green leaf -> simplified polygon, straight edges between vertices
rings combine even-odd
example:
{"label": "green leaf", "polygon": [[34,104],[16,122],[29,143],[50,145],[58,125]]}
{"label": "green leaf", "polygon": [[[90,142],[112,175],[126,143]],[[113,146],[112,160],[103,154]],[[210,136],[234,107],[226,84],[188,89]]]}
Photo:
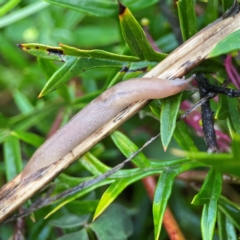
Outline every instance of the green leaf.
{"label": "green leaf", "polygon": [[5,3],[5,4],[1,6],[0,11],[0,17],[4,15],[12,9],[22,1],[20,0],[9,0],[9,1]]}
{"label": "green leaf", "polygon": [[64,54],[72,56],[82,57],[89,58],[96,58],[109,60],[124,61],[122,62],[133,61],[139,61],[140,59],[134,56],[130,56],[117,54],[113,53],[107,52],[103,50],[96,49],[92,50],[85,50],[72,47],[67,45],[61,44],[60,43],[61,48],[64,52]]}
{"label": "green leaf", "polygon": [[201,227],[203,240],[211,240],[213,237],[216,220],[217,219],[218,201],[221,194],[222,186],[222,175],[218,172],[212,169],[211,169],[208,174],[201,188],[200,192],[196,195],[195,196],[192,202],[194,204],[204,204],[201,221]]}
{"label": "green leaf", "polygon": [[153,203],[154,232],[155,240],[158,240],[160,235],[162,223],[163,218],[165,210],[166,209],[168,200],[171,194],[172,188],[176,174],[173,170],[173,172],[169,171],[164,171],[161,175],[158,181],[155,191]]}
{"label": "green leaf", "polygon": [[55,62],[51,62],[53,61],[48,59],[42,58],[38,58],[37,60],[43,71],[45,76],[47,79],[51,77],[55,71],[57,71],[58,68],[56,64],[53,63]]}
{"label": "green leaf", "polygon": [[128,45],[132,52],[141,59],[143,59],[151,61],[159,61],[163,60],[166,56],[166,54],[159,53],[153,50],[143,30],[139,24],[130,11],[130,10],[120,3],[119,4],[119,12],[120,25],[123,37]]}
{"label": "green leaf", "polygon": [[[232,154],[211,154],[204,152],[185,152],[184,155],[187,155],[190,159],[198,161],[208,166],[212,166],[215,169],[223,173],[229,173],[234,175],[240,177],[240,171],[239,173],[240,163],[239,158]],[[237,140],[236,145],[237,147],[237,143],[239,147],[239,143]],[[176,154],[180,155],[177,150],[176,153]]]}
{"label": "green leaf", "polygon": [[183,40],[185,41],[190,38],[197,33],[196,16],[193,1],[191,0],[179,0],[178,2],[177,0],[177,5],[178,9],[180,24],[182,35]]}
{"label": "green leaf", "polygon": [[237,51],[240,49],[239,40],[240,42],[240,30],[239,30],[229,35],[224,39],[217,44],[210,53],[209,52],[208,58],[210,58],[225,54],[230,52]]}
{"label": "green leaf", "polygon": [[18,47],[24,51],[27,52],[32,55],[38,57],[51,60],[65,62],[66,60],[66,55],[62,49],[60,48],[62,47],[54,47],[46,45],[33,43],[29,43],[27,44],[17,44]]}
{"label": "green leaf", "polygon": [[174,130],[174,135],[173,135],[175,139],[178,143],[179,145],[183,150],[197,152],[198,150],[191,137],[188,131],[186,124],[182,121],[178,121],[176,125],[175,132]]}
{"label": "green leaf", "polygon": [[96,67],[120,67],[124,65],[124,63],[110,60],[100,59],[95,59],[91,58],[89,59],[77,57],[67,57],[67,60],[65,64],[57,71],[56,71],[46,84],[39,95],[39,97],[41,97],[59,88],[65,84],[75,76],[76,76],[82,72]]}
{"label": "green leaf", "polygon": [[235,228],[232,222],[220,211],[218,211],[218,219],[217,217],[218,231],[219,239],[222,240],[230,239],[233,240],[237,240],[237,237]]}
{"label": "green leaf", "polygon": [[27,132],[21,131],[13,131],[12,130],[11,135],[23,141],[32,145],[32,146],[39,147],[45,140],[41,137],[35,134]]}
{"label": "green leaf", "polygon": [[0,112],[0,129],[7,128],[11,127],[10,126],[8,118],[6,117]]}
{"label": "green leaf", "polygon": [[[12,44],[9,40],[4,34],[0,34],[0,43],[1,41],[0,48],[0,54],[3,56],[6,61],[13,65],[17,68],[26,68],[27,66],[27,65],[26,61],[24,61],[21,53],[16,47],[16,46]],[[1,27],[1,22],[2,18],[0,18],[0,29]]]}
{"label": "green leaf", "polygon": [[218,8],[219,2],[218,0],[212,0],[207,2],[207,10],[206,8],[205,15],[206,23],[210,23],[215,21],[218,17],[218,13],[219,7]]}
{"label": "green leaf", "polygon": [[222,175],[218,172],[212,169],[208,172],[208,174],[198,194],[195,195],[192,201],[192,204],[199,205],[208,204],[211,200],[211,199],[215,197],[215,194],[221,193],[222,185]]}
{"label": "green leaf", "polygon": [[5,141],[3,146],[4,154],[5,169],[6,173],[7,181],[9,181],[15,177],[22,169],[22,161],[21,156],[20,145],[18,139],[12,136],[9,136]]}
{"label": "green leaf", "polygon": [[102,216],[101,216],[95,221],[90,225],[91,228],[94,232],[97,238],[97,239],[112,240],[114,239],[119,240],[128,239],[128,237],[132,234],[133,230],[133,225],[130,217],[126,209],[120,205],[114,204],[108,208]]}
{"label": "green leaf", "polygon": [[225,214],[230,221],[240,230],[240,206],[232,202],[226,198],[222,196],[219,200],[219,208],[221,212]]}
{"label": "green leaf", "polygon": [[169,144],[174,132],[176,125],[176,121],[180,105],[182,97],[182,93],[178,94],[161,100],[161,110],[160,123],[161,123],[160,127],[161,139],[163,146],[164,150],[166,150]]}
{"label": "green leaf", "polygon": [[68,213],[68,214],[63,215],[62,217],[58,217],[57,219],[51,220],[49,222],[50,225],[54,227],[57,227],[65,229],[70,228],[72,228],[85,225],[87,222],[90,216],[89,214],[83,215],[76,215]]}
{"label": "green leaf", "polygon": [[101,50],[83,50],[75,48],[65,45],[60,45],[63,47],[55,47],[39,44],[35,44],[31,43],[29,44],[19,44],[19,47],[23,50],[35,56],[46,59],[58,61],[65,62],[63,66],[55,72],[46,84],[39,95],[41,97],[59,88],[65,84],[75,76],[76,76],[82,72],[93,68],[100,67],[116,67],[121,68],[126,65],[127,65],[132,61],[139,61],[138,57],[121,55],[111,53]]}
{"label": "green leaf", "polygon": [[221,94],[219,94],[218,97],[219,99],[216,112],[215,115],[215,119],[217,119],[221,120],[225,119],[229,116],[228,103],[228,99],[229,97],[225,95]]}
{"label": "green leaf", "polygon": [[134,1],[130,0],[124,0],[120,1],[122,2],[127,6],[133,10],[139,10],[144,9],[154,4],[158,3],[158,0],[147,0],[149,1],[143,0]]}
{"label": "green leaf", "polygon": [[66,0],[44,0],[51,4],[53,4],[67,8],[68,8],[84,13],[91,16],[102,17],[106,17],[117,16],[117,3],[109,0],[76,0],[72,1]]}
{"label": "green leaf", "polygon": [[110,170],[110,168],[97,159],[94,155],[89,152],[82,157],[81,157],[80,161],[79,161],[81,165],[91,173],[94,175],[98,175],[104,173],[109,170]]}
{"label": "green leaf", "polygon": [[70,240],[68,239],[75,240],[89,240],[88,234],[87,233],[87,229],[84,228],[79,231],[73,232],[74,233],[65,234],[64,236],[60,237],[59,237],[55,240]]}
{"label": "green leaf", "polygon": [[[98,205],[93,218],[93,222],[110,204],[120,195],[118,194],[122,193],[125,188],[131,184],[145,177],[146,176],[146,172],[144,171],[142,171],[132,176],[115,180],[104,193],[101,198]],[[149,175],[151,174],[150,172]]]}
{"label": "green leaf", "polygon": [[80,197],[85,195],[90,192],[102,186],[109,184],[113,182],[113,180],[110,180],[106,179],[106,180],[99,182],[89,187],[85,188],[73,195],[71,195],[71,196],[58,201],[58,203],[54,209],[49,212],[45,217],[45,219],[47,218],[57,211],[65,205],[71,202]]}
{"label": "green leaf", "polygon": [[11,131],[8,129],[0,128],[0,142],[1,144],[4,140],[5,142],[5,140],[9,135],[10,137]]}
{"label": "green leaf", "polygon": [[13,131],[20,130],[25,130],[39,123],[42,119],[56,111],[62,104],[48,104],[50,105],[37,109],[33,109],[35,110],[28,113],[26,113],[17,115],[9,119],[9,122]]}
{"label": "green leaf", "polygon": [[[118,131],[115,131],[112,135],[111,133],[111,137],[115,144],[118,148],[125,156],[127,158],[128,158],[135,152],[139,150],[139,148],[128,138],[125,135]],[[144,168],[149,167],[150,164],[148,159],[147,159],[143,153],[139,153],[137,156],[132,159],[132,162],[137,166],[141,168]]]}
{"label": "green leaf", "polygon": [[13,23],[18,21],[31,15],[49,6],[50,5],[44,2],[35,2],[25,7],[18,10],[12,12],[3,17],[1,17],[0,22],[0,28],[2,28]]}
{"label": "green leaf", "polygon": [[228,98],[228,104],[229,116],[229,120],[234,131],[239,135],[240,135],[240,117],[238,105],[239,105],[238,100],[237,98]]}
{"label": "green leaf", "polygon": [[26,96],[27,95],[25,95],[19,91],[18,90],[14,90],[13,96],[14,98],[15,104],[17,105],[19,109],[22,113],[26,113],[30,112],[34,109],[31,103]]}
{"label": "green leaf", "polygon": [[239,162],[240,156],[240,150],[239,146],[240,140],[240,136],[234,133],[233,133],[232,150],[232,155],[233,153],[232,161]]}
{"label": "green leaf", "polygon": [[232,6],[233,2],[233,0],[229,1],[230,0],[222,0],[223,12],[225,12]]}

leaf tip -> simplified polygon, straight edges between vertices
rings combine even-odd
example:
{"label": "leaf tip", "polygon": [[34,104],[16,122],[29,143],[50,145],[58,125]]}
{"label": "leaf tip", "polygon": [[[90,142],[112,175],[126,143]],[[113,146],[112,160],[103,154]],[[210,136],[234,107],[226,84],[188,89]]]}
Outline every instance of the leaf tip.
{"label": "leaf tip", "polygon": [[96,211],[92,219],[92,223],[93,222],[101,215],[102,211],[97,213]]}
{"label": "leaf tip", "polygon": [[39,99],[40,98],[44,95],[43,94],[41,91],[37,98]]}
{"label": "leaf tip", "polygon": [[119,10],[119,15],[120,15],[124,14],[126,7],[119,1],[118,0]]}
{"label": "leaf tip", "polygon": [[23,48],[23,45],[21,44],[16,44],[17,47],[21,49]]}

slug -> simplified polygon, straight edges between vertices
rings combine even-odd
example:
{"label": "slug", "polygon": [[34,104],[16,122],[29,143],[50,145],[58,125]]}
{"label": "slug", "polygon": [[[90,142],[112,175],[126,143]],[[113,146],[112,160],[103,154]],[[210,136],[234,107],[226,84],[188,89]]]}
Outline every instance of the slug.
{"label": "slug", "polygon": [[109,121],[121,111],[132,103],[140,100],[164,98],[178,93],[184,90],[190,81],[194,79],[195,75],[186,80],[184,76],[182,79],[178,78],[171,80],[156,78],[145,78],[133,79],[119,83],[108,89],[92,101],[80,111],[65,125],[42,144],[35,152],[24,169],[21,175],[21,180],[24,180],[41,169],[46,167],[56,162],[62,158],[72,150],[79,144],[99,128]]}

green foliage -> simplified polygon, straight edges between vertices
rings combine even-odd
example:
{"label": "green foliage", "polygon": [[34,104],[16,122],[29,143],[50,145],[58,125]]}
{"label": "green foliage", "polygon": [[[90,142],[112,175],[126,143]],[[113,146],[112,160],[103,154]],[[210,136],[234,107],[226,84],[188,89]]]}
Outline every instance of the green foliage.
{"label": "green foliage", "polygon": [[179,0],[177,3],[179,16],[180,24],[183,40],[185,41],[191,37],[197,32],[196,19],[196,15],[195,13],[193,1],[185,0]]}
{"label": "green foliage", "polygon": [[[155,133],[161,132],[161,141],[155,141],[142,152],[132,159],[133,166],[129,164],[109,177],[84,188],[80,191],[34,213],[36,224],[26,217],[26,239],[102,239],[107,240],[140,239],[168,239],[162,227],[165,209],[170,205],[186,239],[213,239],[219,235],[219,239],[237,239],[236,230],[240,230],[240,212],[238,204],[221,195],[223,174],[228,173],[237,182],[240,176],[239,127],[239,100],[224,96],[212,106],[219,128],[233,139],[228,153],[209,154],[201,139],[197,136],[196,131],[182,121],[177,122],[181,101],[186,98],[185,94],[179,94],[170,98],[153,102],[141,112],[145,118],[141,120],[136,116],[128,121],[117,131],[79,159],[55,180],[56,186],[52,194],[58,194],[105,173],[136,151]],[[0,141],[2,145],[0,167],[0,181],[2,185],[16,176],[39,145],[43,143],[58,115],[62,124],[107,88],[120,81],[140,76],[151,69],[177,46],[177,41],[163,13],[159,11],[158,0],[140,1],[125,0],[121,2],[128,7],[123,7],[118,20],[118,1],[104,0],[79,1],[49,0],[45,3],[31,0],[14,1],[0,1],[0,29]],[[182,0],[177,3],[181,31],[184,41],[193,36],[201,27],[209,24],[219,16],[221,7],[225,9],[229,7],[229,1],[222,1],[223,7],[216,0],[203,3]],[[212,73],[219,80],[227,77],[220,55],[238,50],[239,30],[218,44],[208,56],[211,60],[211,68],[204,62],[199,68],[213,82]],[[208,173],[200,189],[194,188],[197,192],[193,192],[190,185],[176,179],[179,174],[196,169],[196,182],[199,169],[204,170]],[[147,177],[160,174],[152,204],[149,200],[139,181]],[[149,18],[148,30],[163,53],[156,51],[146,33],[139,23],[142,18]],[[14,226],[9,224],[0,227],[1,239],[9,239],[13,233]],[[195,13],[196,4],[204,11],[203,15],[197,18]],[[166,0],[168,6],[174,14],[175,9]],[[179,156],[171,154],[173,147]],[[203,207],[189,205],[192,199],[192,204],[203,205]],[[240,65],[236,59],[235,65]]]}
{"label": "green foliage", "polygon": [[215,48],[213,49],[209,55],[209,57],[214,57],[231,52],[236,51],[240,50],[239,49],[240,32],[239,30],[231,34],[223,40],[217,44]]}
{"label": "green foliage", "polygon": [[177,118],[180,105],[182,96],[182,93],[176,95],[166,99],[163,102],[162,100],[161,112],[161,116],[160,120],[161,124],[160,128],[161,136],[162,143],[165,150],[166,150],[172,138],[175,128],[176,124],[176,120]]}

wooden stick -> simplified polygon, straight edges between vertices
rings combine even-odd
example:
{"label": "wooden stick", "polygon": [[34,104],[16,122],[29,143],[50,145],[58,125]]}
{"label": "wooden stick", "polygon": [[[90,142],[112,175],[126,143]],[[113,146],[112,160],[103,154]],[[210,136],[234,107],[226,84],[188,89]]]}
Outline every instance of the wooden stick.
{"label": "wooden stick", "polygon": [[[127,120],[147,104],[150,101],[139,101],[126,108],[110,121],[99,129],[75,148],[61,160],[45,169],[41,170],[27,179],[27,181],[20,182],[20,174],[15,178],[5,185],[0,190],[0,222],[8,216],[36,192],[43,187],[53,179],[72,163]],[[191,70],[202,62],[216,45],[220,41],[230,34],[240,29],[240,20],[239,5],[235,3],[234,8],[224,16],[205,28],[179,47],[175,50],[166,58],[144,76],[145,77],[158,77],[172,79],[183,76],[190,72]]]}

